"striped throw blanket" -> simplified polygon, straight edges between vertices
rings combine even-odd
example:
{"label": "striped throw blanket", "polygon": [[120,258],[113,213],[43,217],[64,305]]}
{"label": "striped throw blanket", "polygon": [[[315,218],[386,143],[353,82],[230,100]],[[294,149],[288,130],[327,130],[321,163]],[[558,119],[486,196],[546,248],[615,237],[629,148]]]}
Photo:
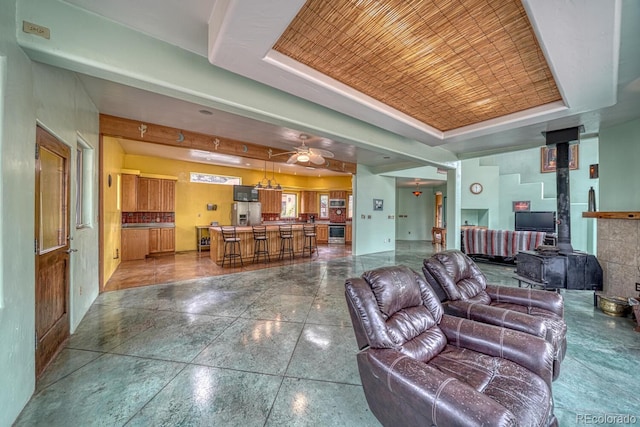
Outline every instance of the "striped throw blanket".
{"label": "striped throw blanket", "polygon": [[475,228],[463,229],[465,253],[470,254],[509,257],[514,257],[519,251],[528,250],[533,250],[544,242],[545,236],[545,232],[521,231],[497,230]]}

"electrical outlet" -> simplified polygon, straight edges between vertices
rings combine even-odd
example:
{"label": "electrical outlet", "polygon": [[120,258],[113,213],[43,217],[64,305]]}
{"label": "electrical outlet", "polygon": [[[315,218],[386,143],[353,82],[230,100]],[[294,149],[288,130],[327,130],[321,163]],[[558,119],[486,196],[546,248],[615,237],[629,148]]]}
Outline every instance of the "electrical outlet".
{"label": "electrical outlet", "polygon": [[636,291],[639,291],[640,293],[640,283],[636,282],[635,287],[636,287]]}

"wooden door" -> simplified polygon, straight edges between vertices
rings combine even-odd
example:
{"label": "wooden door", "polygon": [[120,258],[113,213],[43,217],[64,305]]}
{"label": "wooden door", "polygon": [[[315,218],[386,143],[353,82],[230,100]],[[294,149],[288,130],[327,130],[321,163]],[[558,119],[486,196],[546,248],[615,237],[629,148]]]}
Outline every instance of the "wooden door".
{"label": "wooden door", "polygon": [[35,187],[35,285],[36,377],[40,376],[69,336],[69,215],[69,171],[70,149],[41,128],[37,127],[36,140]]}

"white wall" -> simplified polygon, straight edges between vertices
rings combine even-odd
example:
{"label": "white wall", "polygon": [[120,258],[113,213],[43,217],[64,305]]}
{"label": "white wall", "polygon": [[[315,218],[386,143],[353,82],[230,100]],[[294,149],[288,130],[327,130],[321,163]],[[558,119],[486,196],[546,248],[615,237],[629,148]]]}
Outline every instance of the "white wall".
{"label": "white wall", "polygon": [[[353,255],[361,255],[371,253],[394,250],[396,237],[395,229],[396,207],[396,198],[395,178],[373,174],[366,166],[358,165],[357,174],[354,178],[355,184],[355,210],[353,219],[355,235],[353,242]],[[373,211],[373,199],[384,199],[383,211]]]}
{"label": "white wall", "polygon": [[[3,1],[0,5],[0,60],[6,76],[0,83],[0,96],[4,101],[4,112],[0,128],[0,172],[2,181],[0,213],[2,231],[0,269],[0,342],[2,346],[0,353],[0,426],[11,425],[33,393],[35,385],[35,352],[34,347],[35,325],[35,279],[33,246],[34,236],[34,152],[36,123],[38,119],[48,126],[67,143],[75,148],[77,129],[97,148],[97,117],[95,109],[73,75],[68,72],[54,72],[49,68],[31,62],[16,43],[15,2]],[[80,273],[72,272],[72,293],[73,305],[71,315],[75,326],[97,293],[97,237],[97,233],[90,230],[85,233],[76,233],[79,251],[72,261],[72,268]],[[77,279],[82,277],[83,295],[79,295]]]}

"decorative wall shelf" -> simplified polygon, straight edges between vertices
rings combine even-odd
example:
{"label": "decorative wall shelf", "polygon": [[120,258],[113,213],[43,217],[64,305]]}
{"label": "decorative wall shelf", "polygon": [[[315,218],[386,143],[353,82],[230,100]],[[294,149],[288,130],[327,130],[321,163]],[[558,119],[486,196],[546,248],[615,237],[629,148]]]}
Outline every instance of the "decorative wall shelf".
{"label": "decorative wall shelf", "polygon": [[622,211],[611,211],[609,212],[583,212],[581,217],[585,218],[612,219],[640,220],[640,212]]}

